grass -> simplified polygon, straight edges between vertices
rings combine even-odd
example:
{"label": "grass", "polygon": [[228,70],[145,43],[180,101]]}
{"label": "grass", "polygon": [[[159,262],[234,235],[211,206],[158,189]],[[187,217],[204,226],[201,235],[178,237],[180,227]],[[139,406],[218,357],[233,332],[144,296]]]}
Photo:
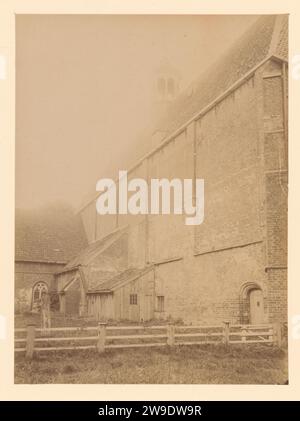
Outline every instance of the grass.
{"label": "grass", "polygon": [[39,354],[31,361],[26,361],[24,356],[17,355],[15,362],[15,383],[20,384],[66,383],[89,384],[245,384],[285,384],[288,378],[287,367],[287,352],[276,347],[258,344],[248,345],[232,345],[228,347],[218,343],[218,345],[186,346],[178,346],[173,349],[165,348],[154,348],[114,350],[107,350],[102,356],[93,351],[52,352]]}
{"label": "grass", "polygon": [[[74,327],[97,326],[99,322],[92,317],[68,316],[64,316],[58,313],[53,312],[51,315],[51,327],[63,327],[72,326]],[[30,313],[20,314],[15,315],[15,328],[26,328],[27,325],[32,323],[36,324],[37,327],[41,327],[41,313],[34,314]],[[164,325],[168,324],[169,320],[156,319],[148,322],[140,323],[136,321],[124,320],[120,321],[110,320],[105,320],[108,325],[116,325],[120,326],[125,325],[138,325],[140,324],[144,326],[160,325]],[[173,323],[177,325],[182,325],[183,321],[180,319],[172,320]]]}

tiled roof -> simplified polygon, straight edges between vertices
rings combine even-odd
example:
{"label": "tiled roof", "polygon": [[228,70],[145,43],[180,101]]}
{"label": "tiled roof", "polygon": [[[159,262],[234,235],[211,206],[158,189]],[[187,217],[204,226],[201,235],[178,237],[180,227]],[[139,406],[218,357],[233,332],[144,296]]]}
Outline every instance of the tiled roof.
{"label": "tiled roof", "polygon": [[15,261],[22,261],[51,262],[60,262],[65,263],[75,256],[81,250],[87,245],[87,241],[84,232],[81,220],[79,216],[75,216],[69,208],[60,207],[41,210],[26,210],[16,209],[15,220]]}
{"label": "tiled roof", "polygon": [[[214,101],[239,80],[243,77],[265,59],[272,54],[277,55],[282,58],[287,60],[288,56],[288,15],[264,15],[257,20],[222,56],[205,72],[200,75],[185,91],[181,93],[175,101],[170,104],[160,121],[156,122],[151,131],[152,134],[158,131],[165,134],[165,138],[185,124],[190,120],[198,113]],[[149,133],[139,140],[139,144],[143,145],[144,154],[149,153],[152,146],[150,140],[151,134]],[[84,202],[83,206],[95,199],[95,195],[90,199]]]}
{"label": "tiled roof", "polygon": [[152,266],[148,266],[144,268],[130,268],[117,275],[110,279],[100,283],[96,287],[89,291],[90,292],[103,292],[112,291],[116,289],[117,289],[125,284],[133,281],[137,279],[148,272],[153,268]]}
{"label": "tiled roof", "polygon": [[279,25],[279,29],[278,38],[275,47],[275,54],[286,59],[288,58],[288,18],[285,14],[283,17],[282,15],[282,20]]}
{"label": "tiled roof", "polygon": [[126,227],[114,231],[106,236],[90,244],[82,250],[71,260],[67,264],[62,271],[63,272],[73,269],[77,268],[79,266],[83,266],[88,264],[93,258],[101,253],[108,247],[111,245],[123,234]]}
{"label": "tiled roof", "polygon": [[[203,74],[171,104],[166,113],[158,124],[156,130],[164,131],[169,134],[176,130],[192,118],[196,114],[207,106],[272,53],[287,59],[288,30],[288,17],[285,15],[278,16],[272,15],[266,15],[259,18],[231,48]],[[273,45],[273,51],[269,50]],[[275,36],[276,38],[275,43],[273,43]]]}

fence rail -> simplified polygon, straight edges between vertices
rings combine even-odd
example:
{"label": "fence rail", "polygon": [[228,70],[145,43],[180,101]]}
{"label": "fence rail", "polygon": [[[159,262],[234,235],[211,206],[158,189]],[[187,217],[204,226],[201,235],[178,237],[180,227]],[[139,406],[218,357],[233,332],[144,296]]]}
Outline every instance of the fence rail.
{"label": "fence rail", "polygon": [[99,353],[103,353],[105,349],[124,348],[155,347],[185,345],[217,344],[222,343],[226,345],[235,344],[265,343],[281,345],[281,334],[282,328],[281,324],[247,325],[232,325],[226,322],[222,325],[204,326],[184,325],[180,326],[171,324],[160,326],[110,326],[104,323],[100,323],[96,326],[82,327],[58,327],[42,329],[32,324],[24,328],[15,329],[15,352],[25,353],[26,357],[31,359],[35,352],[96,349]]}

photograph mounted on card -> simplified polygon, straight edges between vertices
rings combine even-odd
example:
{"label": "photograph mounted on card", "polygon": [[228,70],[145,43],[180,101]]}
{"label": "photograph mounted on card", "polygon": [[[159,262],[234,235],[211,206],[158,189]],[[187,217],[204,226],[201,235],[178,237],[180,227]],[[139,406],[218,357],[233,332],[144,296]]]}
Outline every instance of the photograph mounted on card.
{"label": "photograph mounted on card", "polygon": [[[288,144],[288,14],[189,14],[183,15],[17,14],[16,19],[15,276],[14,307],[15,311],[14,380],[16,384],[251,384],[288,385],[287,292]],[[0,55],[0,78],[6,68]]]}

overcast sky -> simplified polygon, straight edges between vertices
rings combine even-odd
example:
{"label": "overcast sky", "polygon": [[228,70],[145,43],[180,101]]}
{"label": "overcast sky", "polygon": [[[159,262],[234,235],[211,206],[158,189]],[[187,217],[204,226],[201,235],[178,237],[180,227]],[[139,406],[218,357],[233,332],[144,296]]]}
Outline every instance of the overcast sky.
{"label": "overcast sky", "polygon": [[160,63],[166,59],[181,75],[181,89],[185,88],[222,54],[258,17],[252,16],[124,16],[17,15],[16,31],[16,207],[35,207],[55,201],[65,201],[77,207],[88,194],[95,192],[97,178],[115,176],[117,168],[126,169],[134,153],[129,150],[148,123],[153,111],[153,86]]}

